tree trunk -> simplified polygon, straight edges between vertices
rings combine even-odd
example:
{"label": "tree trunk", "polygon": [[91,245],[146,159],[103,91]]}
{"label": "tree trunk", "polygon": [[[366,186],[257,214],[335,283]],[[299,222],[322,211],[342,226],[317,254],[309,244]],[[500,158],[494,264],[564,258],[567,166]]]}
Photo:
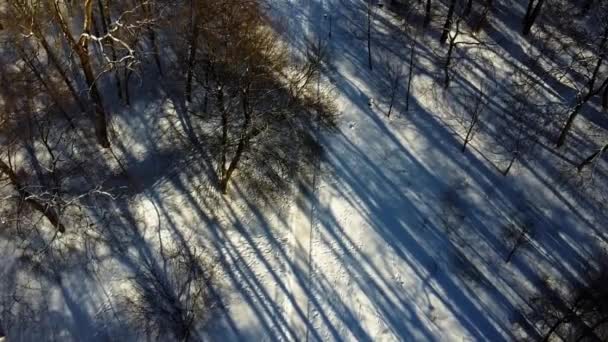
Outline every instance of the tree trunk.
{"label": "tree trunk", "polygon": [[130,86],[129,88],[130,83],[130,79],[132,75],[133,71],[129,68],[125,68],[124,75],[124,95],[125,103],[127,107],[130,107],[131,103],[130,98]]}
{"label": "tree trunk", "polygon": [[243,113],[245,117],[243,125],[241,129],[241,134],[235,155],[231,161],[226,171],[224,176],[221,180],[220,187],[222,194],[227,194],[228,183],[234,171],[237,167],[239,162],[242,157],[243,153],[249,142],[250,136],[249,132],[249,128],[251,124],[251,112],[249,107],[248,96],[248,89],[242,96],[242,101]]}
{"label": "tree trunk", "polygon": [[217,93],[216,98],[221,115],[222,135],[221,140],[220,163],[220,179],[222,180],[226,178],[226,174],[227,168],[226,169],[228,142],[228,123],[229,119],[228,117],[229,113],[225,110],[223,89],[220,87]]}
{"label": "tree trunk", "polygon": [[608,76],[600,87],[587,93],[585,97],[578,99],[577,103],[569,115],[565,125],[561,131],[558,139],[556,145],[557,147],[561,147],[565,142],[566,138],[570,131],[572,127],[574,121],[580,112],[581,108],[594,96],[598,94],[604,87],[608,87]]}
{"label": "tree trunk", "polygon": [[390,118],[392,111],[396,94],[398,87],[398,81],[394,83],[393,83],[391,91],[390,103],[389,108],[387,115],[387,117],[389,117]]}
{"label": "tree trunk", "polygon": [[454,49],[456,44],[456,40],[460,32],[459,31],[460,20],[458,20],[456,24],[456,31],[453,36],[449,37],[449,46],[444,67],[444,88],[448,88],[451,80],[450,77],[449,71],[450,71],[451,62]]}
{"label": "tree trunk", "polygon": [[478,20],[474,26],[473,28],[473,32],[476,33],[480,32],[487,22],[488,16],[492,8],[493,4],[493,0],[487,0],[483,10],[482,11]]}
{"label": "tree trunk", "polygon": [[0,160],[0,170],[8,177],[11,184],[18,193],[22,200],[29,204],[34,209],[44,215],[57,231],[61,233],[65,233],[65,227],[61,222],[57,213],[50,205],[41,203],[29,192],[23,188],[15,172],[4,161]]}
{"label": "tree trunk", "polygon": [[198,46],[198,41],[200,21],[200,11],[196,0],[191,0],[191,10],[194,16],[192,23],[192,31],[191,33],[189,54],[187,68],[187,75],[185,96],[187,102],[192,102],[192,82],[196,57]]}
{"label": "tree trunk", "polygon": [[[108,26],[111,21],[110,14],[107,7],[104,7],[102,0],[97,0],[100,16],[103,36],[104,35],[108,34]],[[118,70],[114,70],[114,75],[117,89],[118,97],[122,99],[122,87],[119,72]],[[117,57],[114,41],[111,38],[109,41],[111,55],[113,60],[116,61]]]}
{"label": "tree trunk", "polygon": [[512,157],[507,167],[503,172],[503,176],[507,176],[510,171],[510,170],[517,160],[518,158],[519,153],[517,152],[518,151],[514,152]]}
{"label": "tree trunk", "polygon": [[608,88],[608,76],[606,79],[596,90],[595,85],[600,70],[606,55],[605,50],[605,46],[608,41],[608,26],[607,24],[599,45],[600,54],[597,61],[592,75],[587,85],[587,94],[583,97],[578,99],[577,103],[569,115],[565,125],[560,133],[556,146],[561,147],[565,142],[567,136],[573,124],[574,120],[578,115],[582,107],[594,96],[600,93],[604,87]]}
{"label": "tree trunk", "polygon": [[576,104],[572,111],[571,111],[565,124],[561,131],[557,141],[556,145],[558,148],[562,146],[565,142],[567,136],[570,131],[573,124],[574,120],[578,115],[583,105],[586,101],[583,99],[579,99]]}
{"label": "tree trunk", "polygon": [[98,143],[104,148],[109,148],[110,144],[108,137],[106,112],[104,108],[102,99],[97,87],[95,75],[92,66],[89,54],[88,42],[92,24],[92,20],[93,0],[85,0],[84,4],[85,8],[84,15],[83,32],[78,41],[75,40],[67,24],[63,18],[59,7],[58,0],[54,0],[54,14],[65,37],[75,51],[79,58],[86,82],[89,89],[89,93],[93,101],[95,112],[95,131]]}
{"label": "tree trunk", "polygon": [[471,136],[477,124],[478,120],[478,116],[476,114],[473,119],[470,125],[466,135],[464,141],[462,149],[463,154],[466,150],[466,148],[467,144],[471,141]]}
{"label": "tree trunk", "polygon": [[510,263],[511,260],[516,251],[522,244],[525,241],[526,237],[526,230],[520,230],[520,231],[516,241],[515,240],[514,244],[506,258],[505,263]]}
{"label": "tree trunk", "polygon": [[[415,55],[415,45],[412,45],[411,50],[409,65],[409,71],[407,88],[406,95],[406,108],[405,106],[406,113],[409,110],[410,94],[411,87],[413,76],[414,59]],[[414,42],[411,43],[415,44]]]}
{"label": "tree trunk", "polygon": [[[163,72],[160,57],[160,53],[158,47],[156,35],[154,29],[149,25],[146,29],[149,41],[152,46],[155,62],[160,75],[163,76]],[[147,18],[151,19],[152,17],[153,9],[150,8],[151,4],[145,0],[140,0],[140,4]]]}
{"label": "tree trunk", "polygon": [[444,88],[448,88],[451,80],[450,79],[450,74],[449,74],[452,55],[454,47],[454,40],[456,39],[450,39],[450,43],[449,45],[448,52],[444,66]]}
{"label": "tree trunk", "polygon": [[604,87],[604,90],[602,98],[602,105],[603,109],[608,110],[608,86]]}
{"label": "tree trunk", "polygon": [[440,37],[440,43],[443,44],[447,41],[452,25],[455,8],[456,4],[456,0],[450,0],[450,3],[448,12],[446,20],[444,24],[442,34]]}
{"label": "tree trunk", "polygon": [[423,25],[424,28],[427,28],[431,21],[431,5],[432,1],[430,0],[426,0],[425,13],[425,15]]}
{"label": "tree trunk", "polygon": [[87,111],[81,99],[72,83],[64,69],[63,69],[59,58],[54,51],[38,27],[34,27],[34,35],[40,43],[44,49],[47,57],[49,61],[57,71],[59,73],[60,77],[66,85],[70,93],[79,107],[82,112],[86,113]]}
{"label": "tree trunk", "polygon": [[467,0],[467,2],[465,6],[465,8],[463,12],[463,16],[466,17],[471,13],[473,5],[473,0]]}
{"label": "tree trunk", "polygon": [[533,4],[534,0],[530,0],[527,10],[526,15],[524,16],[522,33],[524,36],[529,34],[533,25],[537,18],[540,13],[544,0],[539,0],[535,5]]}
{"label": "tree trunk", "polygon": [[97,87],[88,51],[87,43],[85,42],[82,50],[78,53],[81,63],[87,84],[89,87],[91,96],[93,100],[95,108],[95,131],[98,143],[104,148],[110,148],[110,143],[108,137],[106,112],[103,106],[102,99]]}
{"label": "tree trunk", "polygon": [[531,15],[532,12],[534,7],[534,2],[537,0],[528,0],[528,4],[522,22],[522,23],[526,24],[525,23]]}
{"label": "tree trunk", "polygon": [[[25,64],[27,65],[38,80],[46,90],[53,101],[57,107],[68,123],[71,129],[75,129],[76,128],[70,115],[66,112],[61,104],[60,105],[59,97],[54,89],[45,79],[42,75],[43,75],[41,70],[39,70],[32,59],[37,57],[28,58],[24,50],[19,46],[20,53]],[[47,75],[44,76],[48,77]]]}
{"label": "tree trunk", "polygon": [[517,248],[517,245],[515,245],[510,251],[505,261],[505,263],[509,264]]}

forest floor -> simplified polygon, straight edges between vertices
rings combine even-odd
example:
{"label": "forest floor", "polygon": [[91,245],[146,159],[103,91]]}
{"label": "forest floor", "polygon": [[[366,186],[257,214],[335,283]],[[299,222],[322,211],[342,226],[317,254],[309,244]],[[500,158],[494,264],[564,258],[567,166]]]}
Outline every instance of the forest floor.
{"label": "forest floor", "polygon": [[[458,90],[476,87],[472,71],[462,71],[447,90],[441,84],[441,71],[436,66],[445,51],[438,45],[439,26],[416,40],[417,57],[408,112],[402,85],[389,118],[387,60],[403,63],[406,81],[410,41],[397,33],[402,22],[386,8],[375,8],[373,32],[373,71],[368,66],[365,0],[269,0],[270,10],[295,58],[303,54],[307,40],[323,40],[328,44],[329,58],[319,86],[335,100],[338,109],[337,128],[315,133],[322,150],[315,164],[293,184],[294,197],[248,196],[240,186],[238,169],[226,197],[219,194],[206,175],[214,174],[206,152],[188,148],[188,127],[179,104],[168,93],[152,92],[127,110],[117,111],[112,123],[122,142],[114,148],[138,186],[114,205],[122,220],[137,228],[123,229],[125,237],[95,235],[99,240],[128,239],[133,243],[127,248],[86,251],[97,258],[95,267],[82,271],[76,266],[56,283],[44,285],[48,326],[57,340],[118,340],[124,338],[116,301],[133,266],[154,260],[151,250],[171,244],[175,247],[204,252],[215,266],[220,312],[199,334],[212,341],[507,341],[535,334],[519,317],[530,296],[543,291],[543,284],[554,279],[577,279],[587,260],[605,247],[605,236],[598,232],[608,221],[595,207],[566,191],[561,181],[565,169],[572,170],[574,165],[562,162],[579,152],[568,148],[561,157],[541,148],[535,161],[522,160],[504,177],[505,158],[494,155],[482,133],[462,152],[463,129],[452,120],[458,99],[453,94]],[[495,46],[490,58],[495,69],[496,83],[510,78],[510,66],[521,57],[516,52],[527,49],[525,39],[519,38],[516,20],[523,12],[522,1],[498,7],[487,37]],[[534,235],[505,262],[511,247],[505,227],[522,222],[533,222]],[[492,118],[502,105],[492,100],[485,117]],[[148,115],[167,114],[153,121]]]}
{"label": "forest floor", "polygon": [[[249,316],[258,323],[248,323],[246,331],[254,327],[263,339],[388,341],[437,340],[507,341],[532,332],[517,318],[530,296],[542,290],[542,281],[563,276],[576,278],[586,260],[601,248],[594,237],[602,219],[595,211],[559,190],[559,170],[547,168],[544,161],[518,164],[506,178],[500,173],[505,164],[492,158],[481,137],[462,154],[462,132],[455,129],[449,112],[449,97],[426,65],[437,59],[435,35],[426,36],[417,42],[420,63],[416,71],[409,112],[404,112],[404,96],[400,96],[391,117],[387,117],[389,89],[382,58],[386,54],[403,62],[408,60],[408,48],[396,33],[401,22],[385,9],[376,9],[374,32],[374,71],[368,69],[364,3],[332,0],[274,1],[276,17],[286,28],[284,35],[294,49],[304,49],[304,38],[326,40],[331,51],[323,82],[339,106],[339,123],[336,132],[323,132],[320,137],[323,152],[317,174],[306,178],[292,209],[291,235],[285,248],[290,249],[283,311],[271,311],[270,316]],[[510,250],[504,227],[515,221],[533,221],[535,228],[533,242],[517,250],[509,263],[504,262]],[[503,21],[524,10],[515,1],[512,7],[498,8],[499,15],[492,24],[505,35],[517,36],[516,22]],[[508,77],[506,64],[517,57],[502,48],[501,41],[493,41],[499,46],[494,61],[500,77]],[[455,81],[451,88],[467,87],[466,76]],[[281,322],[281,315],[287,315],[286,322]],[[549,152],[543,158],[555,158]]]}

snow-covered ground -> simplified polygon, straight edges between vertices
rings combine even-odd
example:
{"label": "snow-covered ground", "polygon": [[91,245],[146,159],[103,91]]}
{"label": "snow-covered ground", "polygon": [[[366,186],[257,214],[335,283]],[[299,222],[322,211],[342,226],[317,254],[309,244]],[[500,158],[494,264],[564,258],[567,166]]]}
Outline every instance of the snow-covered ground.
{"label": "snow-covered ground", "polygon": [[[178,241],[209,254],[215,265],[222,310],[200,334],[210,340],[233,341],[509,341],[521,334],[517,313],[545,279],[555,277],[575,278],[596,248],[595,234],[606,219],[558,188],[558,171],[545,166],[552,163],[518,163],[506,178],[484,152],[482,136],[462,154],[462,133],[450,125],[449,97],[434,77],[432,65],[437,59],[437,29],[417,40],[418,58],[409,111],[404,111],[404,95],[399,96],[390,119],[387,115],[387,82],[382,63],[383,57],[407,60],[410,49],[396,30],[400,22],[386,8],[374,11],[374,70],[368,70],[364,0],[272,0],[270,10],[295,56],[302,51],[307,39],[327,38],[331,16],[330,58],[321,86],[331,92],[339,111],[337,130],[317,133],[323,151],[316,166],[293,186],[295,195],[291,200],[250,199],[240,192],[237,173],[228,198],[221,197],[200,175],[209,174],[204,155],[183,156],[170,154],[179,147],[157,145],[163,135],[150,127],[170,127],[165,121],[149,122],[133,113],[166,112],[169,122],[176,111],[170,97],[149,95],[158,99],[115,118],[115,126],[126,140],[119,157],[134,165],[129,174],[141,184],[130,199],[116,205],[137,228],[129,238],[138,242],[126,250],[91,251],[100,266],[86,271],[86,280],[77,271],[58,280],[60,285],[48,289],[48,310],[57,314],[48,324],[58,340],[110,340],[127,337],[120,334],[120,314],[111,315],[130,265],[153,259],[144,246]],[[517,250],[509,263],[504,262],[509,252],[504,227],[513,221],[534,221],[536,229],[532,243]],[[501,7],[495,24],[506,35],[517,35],[501,18],[523,11],[516,0],[511,8]],[[498,44],[495,62],[498,77],[508,77],[503,68],[514,60]],[[452,88],[464,86],[456,78]],[[555,158],[547,152],[542,158]]]}
{"label": "snow-covered ground", "polygon": [[[386,117],[386,86],[378,56],[384,48],[406,57],[407,49],[394,33],[399,22],[384,10],[377,10],[374,31],[376,70],[367,69],[364,2],[323,0],[273,1],[275,14],[287,28],[285,35],[294,48],[302,48],[305,37],[328,37],[328,15],[332,15],[332,37],[328,40],[331,61],[324,80],[335,96],[340,112],[338,131],[321,134],[323,153],[317,174],[305,177],[303,190],[291,210],[291,219],[282,225],[267,227],[274,234],[263,244],[273,246],[267,257],[261,253],[251,263],[258,277],[242,282],[253,285],[260,281],[267,290],[236,299],[230,311],[238,330],[237,339],[254,335],[265,340],[280,340],[467,341],[492,341],[511,340],[519,335],[517,313],[546,277],[556,276],[576,277],[587,257],[595,252],[589,243],[597,226],[593,211],[580,208],[573,199],[560,193],[549,170],[523,162],[507,177],[474,149],[463,154],[460,150],[463,139],[450,128],[449,117],[433,100],[434,94],[445,92],[420,69],[414,82],[412,110],[403,112],[403,96],[391,119]],[[523,218],[535,222],[536,230],[533,245],[519,249],[510,263],[504,263],[509,251],[504,237],[506,224]],[[419,40],[420,60],[430,58],[435,36]],[[251,239],[242,238],[236,247],[254,253]],[[498,70],[512,57],[497,54],[495,62]],[[507,24],[499,20],[495,25],[508,30]],[[519,10],[514,4],[511,15]]]}

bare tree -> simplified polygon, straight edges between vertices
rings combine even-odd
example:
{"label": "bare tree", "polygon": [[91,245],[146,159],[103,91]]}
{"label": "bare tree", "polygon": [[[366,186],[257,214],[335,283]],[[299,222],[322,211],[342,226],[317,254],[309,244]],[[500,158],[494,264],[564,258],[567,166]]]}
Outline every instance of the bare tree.
{"label": "bare tree", "polygon": [[565,142],[566,138],[569,133],[576,118],[585,104],[593,97],[601,93],[603,89],[608,87],[608,75],[606,78],[601,84],[597,85],[597,80],[600,75],[600,71],[606,56],[608,37],[608,21],[603,25],[605,26],[597,49],[598,53],[594,68],[585,87],[586,90],[584,95],[580,93],[577,96],[576,103],[568,115],[566,122],[560,133],[556,143],[557,147],[561,147]]}
{"label": "bare tree", "polygon": [[383,63],[388,84],[389,100],[389,108],[387,114],[387,118],[391,116],[396,96],[399,90],[403,76],[403,68],[400,61],[396,61],[389,56],[386,56]]}
{"label": "bare tree", "polygon": [[455,30],[453,34],[448,34],[449,38],[449,44],[447,53],[443,67],[444,77],[444,88],[448,88],[450,84],[451,79],[450,74],[453,58],[453,54],[458,42],[457,40],[460,33],[460,27],[461,19],[459,18],[456,22],[456,26]]}
{"label": "bare tree", "polygon": [[[20,172],[15,164],[16,156],[20,155],[21,146],[25,146],[34,162],[38,162],[36,153],[32,147],[34,130],[32,124],[40,124],[41,119],[31,117],[34,110],[32,82],[28,81],[31,74],[24,71],[11,71],[3,65],[0,69],[0,86],[3,90],[0,94],[0,129],[3,133],[0,161],[0,173],[13,189],[19,202],[25,203],[44,216],[55,229],[61,233],[65,232],[65,227],[61,221],[59,213],[53,204],[53,198],[44,198],[45,187],[36,193],[30,189],[34,188],[23,178],[24,171]],[[46,149],[53,154],[47,140]],[[21,97],[17,96],[18,92],[26,95]],[[54,165],[47,169],[54,170]],[[45,185],[43,180],[40,185]]]}
{"label": "bare tree", "polygon": [[465,128],[466,132],[463,143],[462,152],[464,153],[468,144],[473,140],[479,126],[480,119],[487,106],[486,91],[484,84],[482,84],[479,89],[473,94],[464,95],[463,112],[459,119],[459,123]]}
{"label": "bare tree", "polygon": [[187,75],[185,96],[187,101],[190,102],[192,101],[192,85],[194,72],[194,68],[197,54],[198,47],[199,35],[201,23],[201,7],[198,3],[198,0],[190,0],[191,16],[191,35],[189,43],[189,51],[187,65]]}
{"label": "bare tree", "polygon": [[480,32],[483,27],[485,26],[488,21],[488,18],[493,7],[493,1],[495,0],[486,0],[484,4],[484,6],[480,13],[474,26],[473,27],[473,32],[476,33]]}
{"label": "bare tree", "polygon": [[405,112],[409,111],[409,110],[411,87],[414,75],[415,56],[416,48],[415,44],[414,42],[410,48],[410,54],[408,72],[408,80],[406,90],[406,99]]}
{"label": "bare tree", "polygon": [[[444,83],[443,81],[444,88],[449,88],[452,78],[453,70],[459,61],[478,58],[481,56],[476,57],[469,52],[476,51],[480,54],[484,51],[491,51],[492,45],[473,34],[469,31],[465,30],[464,18],[460,16],[457,16],[453,31],[448,34],[448,47],[445,59],[443,63],[442,68]],[[460,48],[462,47],[466,48],[466,50]]]}
{"label": "bare tree", "polygon": [[[278,169],[289,170],[298,162],[293,160],[294,152],[285,150],[302,147],[307,123],[314,111],[325,115],[324,110],[320,104],[312,80],[316,78],[322,63],[319,54],[326,54],[322,43],[307,53],[307,61],[301,66],[288,66],[287,50],[279,42],[275,33],[271,30],[256,1],[230,1],[218,3],[201,3],[201,22],[206,24],[201,26],[199,46],[203,68],[197,68],[193,77],[204,81],[204,85],[211,93],[210,99],[202,101],[206,112],[193,115],[216,123],[218,135],[210,139],[217,142],[217,177],[219,191],[227,194],[229,183],[238,169],[246,177],[254,178],[264,173],[278,183],[283,176],[277,174]],[[278,142],[286,137],[292,137],[289,144]],[[262,164],[258,157],[265,156]],[[254,162],[255,168],[247,167]]]}
{"label": "bare tree", "polygon": [[[15,25],[8,27],[9,30],[12,29],[18,32],[10,33],[16,36],[19,32],[28,37],[33,37],[38,44],[42,47],[49,63],[56,70],[75,102],[83,112],[87,111],[68,73],[64,68],[64,63],[62,63],[60,54],[53,48],[44,33],[46,28],[41,21],[44,18],[45,14],[40,3],[36,2],[9,1],[8,15],[13,17]],[[15,44],[19,41],[15,36]],[[27,26],[20,25],[27,22]],[[38,70],[39,73],[44,70]]]}
{"label": "bare tree", "polygon": [[450,0],[449,5],[447,16],[442,31],[442,33],[439,40],[441,44],[445,44],[448,38],[450,32],[452,28],[453,20],[455,12],[457,0]]}
{"label": "bare tree", "polygon": [[130,282],[133,293],[128,295],[123,298],[125,310],[128,314],[128,319],[134,327],[158,338],[167,338],[171,337],[179,341],[199,340],[196,334],[197,327],[204,325],[212,316],[218,305],[213,293],[214,279],[214,269],[196,252],[189,253],[186,248],[162,250],[159,262],[155,260],[145,260]]}
{"label": "bare tree", "polygon": [[44,203],[34,194],[28,191],[24,185],[20,181],[18,176],[10,165],[0,159],[0,169],[8,178],[10,183],[18,194],[20,199],[31,206],[34,209],[46,217],[51,224],[61,233],[65,233],[65,228],[61,221],[57,212],[49,203]]}
{"label": "bare tree", "polygon": [[[507,243],[508,251],[507,255],[504,262],[509,264],[517,250],[530,243],[532,238],[534,237],[536,224],[535,221],[529,218],[525,218],[522,220],[518,220],[516,216],[515,221],[507,223],[504,227],[504,236]],[[514,215],[517,216],[518,212]]]}
{"label": "bare tree", "polygon": [[587,269],[582,270],[581,281],[576,284],[569,285],[561,281],[555,282],[555,285],[547,284],[541,293],[529,300],[530,308],[525,315],[527,319],[541,330],[540,341],[552,341],[556,337],[563,340],[576,341],[604,341],[608,336],[608,295],[605,284],[608,280],[608,274],[605,255],[594,260],[590,260]]}
{"label": "bare tree", "polygon": [[160,51],[158,45],[158,41],[156,32],[154,28],[153,24],[156,20],[157,15],[156,10],[155,1],[144,0],[140,0],[140,5],[143,11],[145,25],[144,25],[147,35],[149,41],[152,47],[152,51],[155,62],[160,75],[163,76],[163,70],[161,60]]}
{"label": "bare tree", "polygon": [[496,139],[507,160],[507,165],[503,171],[503,175],[508,175],[513,166],[522,159],[530,156],[539,140],[543,135],[543,128],[546,127],[549,119],[547,113],[552,113],[555,109],[550,106],[546,106],[542,101],[543,97],[542,89],[539,89],[539,80],[523,71],[520,71],[511,76],[512,82],[509,87],[511,95],[506,98],[504,107],[506,110],[501,112],[501,122],[497,126]]}
{"label": "bare tree", "polygon": [[603,146],[595,152],[590,155],[581,162],[577,167],[578,172],[580,172],[587,166],[595,163],[608,149],[608,144],[606,144]]}

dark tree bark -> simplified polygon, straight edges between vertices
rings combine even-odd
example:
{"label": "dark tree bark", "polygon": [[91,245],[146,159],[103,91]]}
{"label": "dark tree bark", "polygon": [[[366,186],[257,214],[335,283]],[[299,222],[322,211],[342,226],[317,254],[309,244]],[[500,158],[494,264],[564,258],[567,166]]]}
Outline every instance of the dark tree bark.
{"label": "dark tree bark", "polygon": [[124,71],[124,97],[126,106],[130,106],[131,105],[130,94],[130,80],[133,73],[133,71],[129,68],[125,68]]}
{"label": "dark tree bark", "polygon": [[462,148],[462,152],[464,153],[468,144],[472,139],[473,132],[474,132],[476,127],[479,120],[480,113],[475,113],[472,118],[471,122],[466,134],[463,144]]}
{"label": "dark tree bark", "polygon": [[191,10],[193,14],[192,25],[192,30],[190,40],[189,48],[189,52],[187,68],[187,73],[186,88],[185,95],[187,102],[192,102],[192,85],[193,79],[194,69],[198,47],[198,41],[200,29],[200,19],[201,15],[197,0],[191,0]]}
{"label": "dark tree bark", "polygon": [[480,16],[475,24],[473,28],[473,32],[476,33],[480,32],[482,28],[486,25],[488,18],[489,15],[492,9],[493,4],[493,0],[487,0],[485,3],[483,10],[481,12]]}
{"label": "dark tree bark", "polygon": [[397,91],[399,88],[399,81],[400,81],[398,76],[394,76],[396,77],[392,80],[391,89],[391,91],[389,109],[387,115],[390,119],[394,105],[394,102],[396,97]]}
{"label": "dark tree bark", "polygon": [[241,101],[244,118],[244,121],[242,126],[239,140],[235,154],[224,174],[220,182],[220,189],[223,194],[227,194],[227,188],[230,180],[242,157],[243,153],[248,145],[252,134],[249,132],[251,124],[251,109],[249,106],[249,89],[245,89],[243,93]]}
{"label": "dark tree bark", "polygon": [[523,26],[522,33],[524,36],[529,34],[533,25],[535,22],[540,12],[545,0],[538,0],[535,4],[534,1],[536,0],[529,0],[527,10],[523,20]]}
{"label": "dark tree bark", "polygon": [[466,17],[471,13],[473,5],[473,0],[467,0],[463,13],[463,16]]}
{"label": "dark tree bark", "polygon": [[423,25],[424,28],[427,28],[431,21],[431,9],[432,1],[430,0],[426,0],[425,11],[425,15]]}
{"label": "dark tree bark", "polygon": [[406,102],[405,111],[407,112],[409,109],[410,97],[410,93],[413,76],[414,63],[415,53],[415,44],[413,41],[412,44],[410,56],[408,77],[408,81],[406,93]]}
{"label": "dark tree bark", "polygon": [[606,110],[608,110],[608,86],[604,88],[604,92],[602,98],[602,107]]}
{"label": "dark tree bark", "polygon": [[71,129],[75,129],[76,128],[71,117],[65,110],[61,104],[59,100],[59,96],[53,87],[53,86],[48,83],[47,79],[51,79],[46,75],[44,75],[41,69],[37,65],[38,60],[36,56],[28,57],[22,47],[18,46],[19,51],[22,59],[32,72],[36,78],[42,85],[44,87],[55,104],[68,123]]}
{"label": "dark tree bark", "polygon": [[[147,34],[152,48],[154,60],[160,75],[163,76],[163,72],[157,40],[156,33],[152,27],[153,26],[148,26],[146,29]],[[147,18],[152,18],[152,14],[154,13],[154,9],[152,7],[154,4],[145,0],[140,0],[140,4]]]}
{"label": "dark tree bark", "polygon": [[509,174],[510,170],[517,160],[518,160],[519,156],[519,152],[517,151],[515,151],[512,156],[506,169],[502,172],[503,176],[507,176]]}
{"label": "dark tree bark", "polygon": [[448,51],[444,65],[444,88],[448,88],[451,80],[450,75],[450,70],[452,59],[453,53],[456,46],[456,40],[460,32],[459,30],[460,26],[460,18],[456,23],[456,31],[453,36],[449,36],[449,44]]}
{"label": "dark tree bark", "polygon": [[444,45],[447,40],[450,32],[452,26],[454,13],[455,12],[456,0],[450,0],[450,3],[446,20],[444,24],[442,33],[440,37],[440,43]]}
{"label": "dark tree bark", "polygon": [[89,89],[89,93],[93,101],[95,112],[95,131],[98,143],[104,148],[110,148],[110,143],[108,138],[107,123],[107,115],[103,103],[102,98],[98,90],[89,52],[89,37],[92,25],[93,0],[85,0],[84,7],[84,15],[83,32],[78,41],[75,40],[68,26],[63,17],[57,0],[54,0],[54,14],[65,37],[75,51],[79,58],[86,82]]}
{"label": "dark tree bark", "polygon": [[221,115],[221,119],[222,133],[221,140],[220,163],[220,180],[226,179],[227,167],[226,169],[228,142],[228,130],[229,114],[226,110],[224,102],[224,92],[221,86],[217,89],[216,98],[217,104]]}
{"label": "dark tree bark", "polygon": [[53,67],[58,72],[61,79],[64,83],[82,112],[86,112],[87,111],[81,99],[66,72],[63,68],[60,58],[57,55],[54,50],[50,45],[42,31],[36,16],[28,5],[26,8],[20,7],[15,7],[15,9],[25,15],[31,23],[30,27],[33,35],[43,48],[48,60]]}
{"label": "dark tree bark", "polygon": [[45,50],[46,53],[49,60],[58,72],[62,80],[63,80],[75,101],[78,105],[82,112],[88,112],[81,100],[75,88],[72,83],[67,74],[61,65],[61,63],[55,53],[49,45],[47,40],[46,40],[41,33],[39,37],[39,41]]}
{"label": "dark tree bark", "polygon": [[[98,7],[103,35],[106,35],[108,32],[108,27],[110,24],[111,19],[110,17],[110,13],[107,7],[103,5],[102,0],[97,0]],[[117,89],[118,97],[122,99],[122,87],[119,72],[118,70],[114,70],[114,76],[116,84]],[[111,38],[109,41],[111,55],[113,60],[117,60],[117,56],[114,42]]]}

